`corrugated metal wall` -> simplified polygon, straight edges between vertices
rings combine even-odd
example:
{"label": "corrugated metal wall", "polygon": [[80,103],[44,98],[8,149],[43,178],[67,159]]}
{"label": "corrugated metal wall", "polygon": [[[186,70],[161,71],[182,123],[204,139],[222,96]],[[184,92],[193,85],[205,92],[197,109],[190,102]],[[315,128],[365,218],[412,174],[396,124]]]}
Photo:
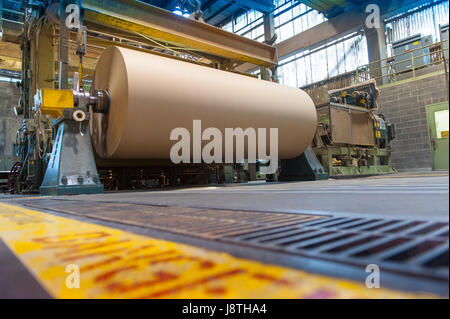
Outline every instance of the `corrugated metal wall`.
{"label": "corrugated metal wall", "polygon": [[404,16],[391,22],[387,23],[386,28],[392,30],[392,36],[388,38],[388,44],[417,34],[428,35],[432,35],[434,41],[439,41],[440,39],[439,25],[449,24],[449,1],[444,1],[419,11],[415,12],[410,15]]}

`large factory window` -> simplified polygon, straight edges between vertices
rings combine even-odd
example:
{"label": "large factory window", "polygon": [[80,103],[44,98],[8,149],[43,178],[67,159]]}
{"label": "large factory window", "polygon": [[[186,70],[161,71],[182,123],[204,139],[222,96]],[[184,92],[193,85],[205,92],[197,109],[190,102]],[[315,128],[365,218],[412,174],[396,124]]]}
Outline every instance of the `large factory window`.
{"label": "large factory window", "polygon": [[354,33],[347,36],[312,50],[306,50],[281,60],[277,72],[280,83],[295,87],[301,87],[336,75],[355,70],[359,66],[364,65],[368,63],[367,43],[364,35]]}
{"label": "large factory window", "polygon": [[275,31],[277,35],[277,42],[280,42],[317,25],[327,20],[326,18],[316,10],[310,8],[304,4],[297,1],[274,0],[274,4],[276,8],[274,12],[274,19]]}
{"label": "large factory window", "polygon": [[18,78],[14,78],[7,76],[1,76],[0,74],[0,81],[5,82],[19,82],[22,80]]}
{"label": "large factory window", "polygon": [[263,41],[264,37],[263,14],[255,10],[250,10],[234,19],[222,27],[223,29],[257,41]]}
{"label": "large factory window", "polygon": [[[274,28],[277,35],[276,43],[283,41],[320,23],[326,21],[325,17],[317,11],[297,1],[274,0],[275,10],[273,11],[274,17]],[[237,17],[222,27],[223,29],[257,41],[263,41],[264,37],[263,14],[255,10],[250,10],[245,13]]]}

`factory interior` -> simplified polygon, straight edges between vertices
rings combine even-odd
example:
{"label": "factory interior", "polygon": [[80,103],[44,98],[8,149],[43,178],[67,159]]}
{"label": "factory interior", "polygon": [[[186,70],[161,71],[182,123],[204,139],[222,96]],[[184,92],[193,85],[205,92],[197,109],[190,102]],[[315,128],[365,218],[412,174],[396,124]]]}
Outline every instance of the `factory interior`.
{"label": "factory interior", "polygon": [[[449,299],[449,0],[62,0],[0,0],[0,299],[430,299]],[[252,313],[266,311],[260,304],[242,310]],[[241,308],[226,308],[231,313],[242,313]]]}

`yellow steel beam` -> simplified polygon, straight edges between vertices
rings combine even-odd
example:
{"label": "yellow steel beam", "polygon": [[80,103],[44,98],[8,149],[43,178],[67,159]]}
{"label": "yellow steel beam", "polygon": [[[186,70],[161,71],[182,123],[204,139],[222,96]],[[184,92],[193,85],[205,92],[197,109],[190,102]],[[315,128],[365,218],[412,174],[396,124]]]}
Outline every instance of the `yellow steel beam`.
{"label": "yellow steel beam", "polygon": [[10,70],[17,71],[21,71],[21,52],[20,47],[17,43],[4,42],[0,42],[0,68]]}
{"label": "yellow steel beam", "polygon": [[202,52],[222,57],[264,66],[274,66],[277,62],[276,48],[223,30],[202,22],[176,15],[170,12],[141,2],[128,0],[118,0],[111,2],[100,0],[83,0],[82,5],[85,10],[85,23],[88,27],[98,25],[118,30],[124,30],[131,33],[139,33],[169,44],[180,45],[196,49]]}
{"label": "yellow steel beam", "polygon": [[[175,55],[171,55],[157,51],[152,50],[144,48],[140,48],[136,45],[152,45],[144,39],[140,39],[142,42],[134,42],[137,44],[133,45],[122,42],[109,40],[91,36],[87,36],[87,51],[93,55],[94,47],[99,54],[95,57],[98,59],[102,51],[107,47],[112,45],[149,53],[174,59],[191,63],[209,66],[213,62],[208,60],[208,56],[204,58],[197,61],[189,60],[179,57]],[[213,61],[222,62],[223,62],[223,59],[217,59]]]}
{"label": "yellow steel beam", "polygon": [[0,54],[0,69],[3,69],[17,71],[21,71],[21,59],[17,59],[17,58]]}

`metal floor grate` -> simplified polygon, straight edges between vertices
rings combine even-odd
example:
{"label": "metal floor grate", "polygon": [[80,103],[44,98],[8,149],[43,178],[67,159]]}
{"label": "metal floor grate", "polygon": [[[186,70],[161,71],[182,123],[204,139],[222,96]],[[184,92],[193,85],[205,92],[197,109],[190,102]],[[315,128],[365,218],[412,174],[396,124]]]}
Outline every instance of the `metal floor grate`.
{"label": "metal floor grate", "polygon": [[152,205],[144,205],[132,203],[102,202],[86,202],[70,200],[50,199],[38,199],[25,202],[25,205],[35,207],[111,221],[148,228],[157,229],[182,234],[204,237],[210,239],[218,239],[245,232],[275,229],[311,221],[315,221],[327,218],[327,216],[304,214],[291,214],[266,212],[200,209],[196,208]]}
{"label": "metal floor grate", "polygon": [[132,203],[102,202],[85,202],[77,200],[45,199],[27,200],[24,205],[125,224],[160,230],[237,245],[241,245],[291,254],[329,260],[340,263],[363,266],[374,263],[388,271],[448,281],[449,275],[449,224],[445,222],[355,217],[340,217],[317,215],[269,212],[159,206]]}
{"label": "metal floor grate", "polygon": [[342,217],[338,218],[328,218],[324,220],[307,222],[291,227],[281,227],[277,229],[243,233],[225,237],[226,241],[245,244],[266,249],[271,249],[295,254],[300,253],[317,256],[335,261],[361,265],[376,263],[386,269],[403,273],[410,273],[431,278],[448,280],[449,258],[449,250],[448,223],[407,220],[394,219],[396,220],[368,218],[353,218]]}

